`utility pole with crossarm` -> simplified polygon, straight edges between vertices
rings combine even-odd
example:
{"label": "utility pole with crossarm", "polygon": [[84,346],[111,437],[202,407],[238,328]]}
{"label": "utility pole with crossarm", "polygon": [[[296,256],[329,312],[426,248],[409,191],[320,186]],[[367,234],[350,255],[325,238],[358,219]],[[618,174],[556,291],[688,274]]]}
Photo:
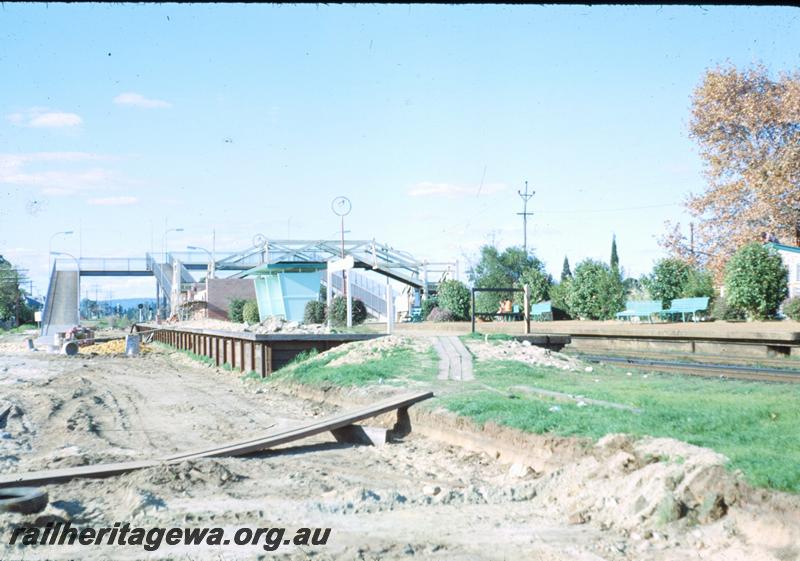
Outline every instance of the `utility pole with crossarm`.
{"label": "utility pole with crossarm", "polygon": [[522,198],[524,207],[522,213],[516,213],[523,216],[524,250],[526,258],[528,254],[527,249],[527,217],[533,215],[533,213],[527,211],[527,206],[528,202],[532,197],[536,191],[528,192],[528,181],[525,181],[525,192],[518,191],[519,196]]}

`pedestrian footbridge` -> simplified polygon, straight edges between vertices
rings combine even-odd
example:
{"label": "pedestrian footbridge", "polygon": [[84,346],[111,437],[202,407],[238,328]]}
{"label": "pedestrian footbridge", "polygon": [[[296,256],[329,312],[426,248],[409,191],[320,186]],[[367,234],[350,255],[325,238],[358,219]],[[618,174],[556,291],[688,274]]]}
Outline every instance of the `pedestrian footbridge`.
{"label": "pedestrian footbridge", "polygon": [[[404,284],[424,294],[435,293],[439,283],[444,277],[458,278],[458,262],[430,262],[415,258],[412,254],[372,240],[265,240],[239,252],[186,251],[159,253],[147,253],[142,257],[84,257],[73,259],[57,258],[52,268],[42,320],[42,335],[49,335],[79,323],[80,278],[86,276],[128,277],[151,276],[156,279],[156,299],[169,309],[171,301],[184,285],[197,283],[192,272],[202,271],[209,275],[224,271],[226,276],[243,278],[252,269],[266,264],[289,263],[322,263],[352,255],[356,268],[372,271]],[[372,281],[367,276],[355,274],[351,277],[354,296],[363,300],[372,314],[378,317],[386,313],[387,290],[385,285]],[[335,275],[332,282],[334,291],[341,291],[342,277]]]}

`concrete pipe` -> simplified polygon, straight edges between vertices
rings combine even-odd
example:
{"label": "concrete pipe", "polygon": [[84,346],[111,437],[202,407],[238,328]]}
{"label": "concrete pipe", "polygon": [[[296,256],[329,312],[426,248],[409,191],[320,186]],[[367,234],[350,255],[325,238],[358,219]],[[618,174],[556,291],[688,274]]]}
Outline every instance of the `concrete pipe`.
{"label": "concrete pipe", "polygon": [[70,356],[78,355],[79,347],[76,341],[68,341],[63,344],[61,348],[61,353]]}

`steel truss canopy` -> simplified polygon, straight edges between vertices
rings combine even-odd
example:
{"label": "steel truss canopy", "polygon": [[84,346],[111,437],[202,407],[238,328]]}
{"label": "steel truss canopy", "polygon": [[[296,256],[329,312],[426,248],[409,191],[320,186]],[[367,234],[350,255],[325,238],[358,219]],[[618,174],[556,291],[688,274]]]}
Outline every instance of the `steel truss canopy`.
{"label": "steel truss canopy", "polygon": [[[256,244],[240,252],[215,252],[215,270],[220,271],[234,271],[236,277],[245,277],[252,269],[271,264],[323,263],[344,257],[352,257],[356,268],[371,270],[412,287],[426,291],[433,288],[445,274],[456,276],[456,262],[431,262],[417,259],[410,253],[373,240],[335,240],[271,240],[259,237]],[[160,263],[171,264],[177,260],[182,271],[208,270],[210,264],[209,255],[206,251],[179,251],[166,254],[148,254],[144,257],[81,258],[74,260],[56,259],[58,269],[79,268],[80,276],[152,276]]]}

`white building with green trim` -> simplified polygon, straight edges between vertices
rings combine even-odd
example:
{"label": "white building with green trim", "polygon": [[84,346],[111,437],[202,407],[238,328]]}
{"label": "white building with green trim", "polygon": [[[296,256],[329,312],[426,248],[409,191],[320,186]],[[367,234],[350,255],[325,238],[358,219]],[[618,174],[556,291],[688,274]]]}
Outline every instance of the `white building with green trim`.
{"label": "white building with green trim", "polygon": [[765,244],[765,245],[774,249],[778,252],[789,272],[788,284],[789,292],[789,297],[800,297],[800,247],[785,245],[773,242]]}

